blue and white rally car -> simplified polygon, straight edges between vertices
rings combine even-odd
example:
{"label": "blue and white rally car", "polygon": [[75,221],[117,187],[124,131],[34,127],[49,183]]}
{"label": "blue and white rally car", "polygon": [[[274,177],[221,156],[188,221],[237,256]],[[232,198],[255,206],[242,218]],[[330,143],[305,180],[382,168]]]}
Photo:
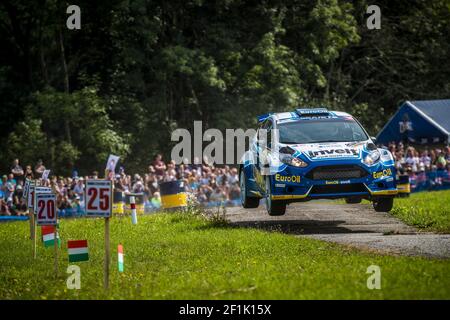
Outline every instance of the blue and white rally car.
{"label": "blue and white rally car", "polygon": [[270,114],[259,117],[260,126],[241,162],[240,170],[241,201],[244,208],[257,208],[261,198],[265,198],[269,215],[284,215],[288,203],[318,199],[329,199],[344,198],[347,203],[359,203],[363,198],[373,202],[373,206],[376,211],[387,212],[392,209],[394,196],[398,193],[396,185],[394,159],[388,150],[378,148],[358,121],[345,112],[329,111],[325,108],[316,109],[298,109],[293,112]]}

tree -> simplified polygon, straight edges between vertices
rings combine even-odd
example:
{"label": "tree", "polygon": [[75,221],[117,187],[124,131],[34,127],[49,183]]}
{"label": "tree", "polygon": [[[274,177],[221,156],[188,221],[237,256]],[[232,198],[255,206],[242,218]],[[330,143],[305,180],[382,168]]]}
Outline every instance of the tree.
{"label": "tree", "polygon": [[[118,155],[125,159],[129,150],[126,134],[120,134],[114,130],[114,125],[107,115],[105,101],[99,97],[95,88],[87,87],[82,90],[73,92],[69,94],[52,90],[35,93],[33,102],[26,107],[27,119],[16,128],[9,138],[12,142],[9,154],[22,154],[19,148],[31,149],[29,160],[33,152],[37,155],[41,154],[51,168],[57,172],[70,174],[74,166],[82,172],[89,172],[95,168],[99,169],[107,159],[110,153]],[[67,123],[71,132],[71,141],[67,138],[65,127]]]}

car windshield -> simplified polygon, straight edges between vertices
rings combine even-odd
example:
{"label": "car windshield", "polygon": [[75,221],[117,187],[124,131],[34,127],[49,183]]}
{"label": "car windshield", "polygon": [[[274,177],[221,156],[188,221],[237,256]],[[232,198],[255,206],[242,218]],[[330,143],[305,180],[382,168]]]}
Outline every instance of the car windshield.
{"label": "car windshield", "polygon": [[303,120],[278,124],[279,134],[279,139],[280,143],[289,144],[302,144],[309,143],[332,142],[341,142],[362,141],[368,139],[367,135],[358,123],[352,119],[320,119],[316,120]]}

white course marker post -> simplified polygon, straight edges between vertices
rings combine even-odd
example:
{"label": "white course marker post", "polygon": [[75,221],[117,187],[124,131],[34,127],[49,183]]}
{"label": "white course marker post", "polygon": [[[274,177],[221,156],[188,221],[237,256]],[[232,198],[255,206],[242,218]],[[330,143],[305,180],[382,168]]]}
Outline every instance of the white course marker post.
{"label": "white course marker post", "polygon": [[137,214],[136,209],[135,196],[130,196],[130,204],[132,220],[132,224],[135,225],[137,224]]}

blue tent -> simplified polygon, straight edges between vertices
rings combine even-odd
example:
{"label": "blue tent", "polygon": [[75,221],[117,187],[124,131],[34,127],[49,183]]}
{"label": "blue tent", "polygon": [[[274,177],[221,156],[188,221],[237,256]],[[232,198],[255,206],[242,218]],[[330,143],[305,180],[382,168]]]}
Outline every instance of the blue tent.
{"label": "blue tent", "polygon": [[399,109],[379,133],[377,137],[377,143],[386,144],[390,142],[400,142],[412,144],[449,144],[450,140],[450,99],[444,100],[410,101],[404,102]]}

